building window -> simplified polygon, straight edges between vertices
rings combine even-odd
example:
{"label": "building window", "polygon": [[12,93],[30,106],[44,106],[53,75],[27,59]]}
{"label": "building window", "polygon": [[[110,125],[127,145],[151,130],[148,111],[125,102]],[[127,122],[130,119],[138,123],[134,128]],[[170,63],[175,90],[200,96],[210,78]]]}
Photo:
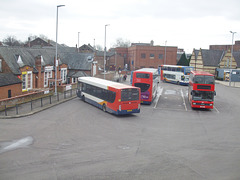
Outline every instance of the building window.
{"label": "building window", "polygon": [[150,59],[153,59],[155,55],[151,53],[150,55]]}
{"label": "building window", "polygon": [[48,79],[51,78],[52,78],[52,74],[53,66],[47,66],[45,67],[44,78],[44,87],[48,87]]}
{"label": "building window", "polygon": [[163,54],[159,54],[159,59],[163,59]]}
{"label": "building window", "polygon": [[67,68],[61,68],[61,75],[62,83],[66,83],[67,73]]}
{"label": "building window", "polygon": [[27,73],[27,88],[28,90],[32,89],[32,73],[33,72],[29,71]]}
{"label": "building window", "polygon": [[77,78],[72,78],[72,83],[76,83],[77,82]]}
{"label": "building window", "polygon": [[146,58],[146,54],[145,53],[141,53],[141,58],[145,59]]}
{"label": "building window", "polygon": [[28,71],[26,72],[22,72],[22,89],[23,93],[24,91],[28,91],[28,90],[32,89],[32,71]]}
{"label": "building window", "polygon": [[26,74],[22,74],[22,89],[23,91],[26,90]]}

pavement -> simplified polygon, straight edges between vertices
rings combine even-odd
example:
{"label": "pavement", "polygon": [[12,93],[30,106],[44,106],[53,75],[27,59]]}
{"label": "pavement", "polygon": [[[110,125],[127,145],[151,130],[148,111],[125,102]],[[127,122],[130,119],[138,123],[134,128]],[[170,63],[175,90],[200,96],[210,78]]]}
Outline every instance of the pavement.
{"label": "pavement", "polygon": [[216,85],[217,84],[221,84],[225,86],[231,87],[235,87],[240,88],[240,82],[232,82],[230,83],[229,81],[225,81],[215,80]]}
{"label": "pavement", "polygon": [[[0,119],[5,119],[18,118],[27,116],[32,115],[39,112],[44,111],[44,110],[52,107],[65,102],[75,98],[77,97],[75,93],[74,95],[70,96],[68,96],[64,99],[60,99],[59,101],[56,100],[51,102],[51,104],[49,103],[46,104],[41,107],[41,106],[38,107],[31,110],[30,105],[29,106],[30,102],[19,105],[19,110],[21,107],[21,109],[17,115],[16,112],[14,107],[11,109],[14,109],[13,111],[15,111],[14,113],[6,113],[10,115],[5,116],[5,111],[0,111]],[[11,110],[7,110],[8,112]]]}

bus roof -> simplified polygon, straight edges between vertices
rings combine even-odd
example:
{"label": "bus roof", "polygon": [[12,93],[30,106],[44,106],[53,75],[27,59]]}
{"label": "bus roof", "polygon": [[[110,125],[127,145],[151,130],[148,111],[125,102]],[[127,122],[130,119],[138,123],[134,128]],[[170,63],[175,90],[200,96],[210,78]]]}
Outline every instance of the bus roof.
{"label": "bus roof", "polygon": [[160,66],[171,67],[178,67],[182,68],[189,67],[193,68],[193,66],[189,66],[175,65],[162,65]]}
{"label": "bus roof", "polygon": [[109,87],[111,87],[117,89],[133,88],[137,88],[129,85],[124,84],[111,81],[98,78],[92,77],[80,77],[79,76],[78,81],[86,83],[99,87],[106,89]]}
{"label": "bus roof", "polygon": [[155,68],[144,68],[136,70],[138,72],[147,72],[154,73],[159,70]]}
{"label": "bus roof", "polygon": [[192,71],[190,72],[194,75],[201,75],[214,76],[214,75],[208,72],[202,71]]}

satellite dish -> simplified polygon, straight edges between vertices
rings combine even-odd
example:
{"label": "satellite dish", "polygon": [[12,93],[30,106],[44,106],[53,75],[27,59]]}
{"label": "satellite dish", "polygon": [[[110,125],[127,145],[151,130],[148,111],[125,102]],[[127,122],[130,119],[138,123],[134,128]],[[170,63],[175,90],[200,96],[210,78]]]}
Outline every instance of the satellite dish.
{"label": "satellite dish", "polygon": [[87,59],[88,62],[93,62],[93,57],[92,56],[88,56]]}

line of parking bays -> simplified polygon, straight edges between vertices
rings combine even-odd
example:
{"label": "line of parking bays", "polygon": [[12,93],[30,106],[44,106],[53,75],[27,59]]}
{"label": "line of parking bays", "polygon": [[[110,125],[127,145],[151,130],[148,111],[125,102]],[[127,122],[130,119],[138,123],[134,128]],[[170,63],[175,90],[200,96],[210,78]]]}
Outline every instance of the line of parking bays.
{"label": "line of parking bays", "polygon": [[[157,109],[167,110],[176,111],[193,111],[190,104],[188,100],[188,92],[186,88],[180,88],[172,89],[164,87],[160,87],[159,86],[157,95],[155,98],[151,106],[152,108]],[[219,113],[219,111],[214,105],[214,107],[211,111],[218,113]]]}

